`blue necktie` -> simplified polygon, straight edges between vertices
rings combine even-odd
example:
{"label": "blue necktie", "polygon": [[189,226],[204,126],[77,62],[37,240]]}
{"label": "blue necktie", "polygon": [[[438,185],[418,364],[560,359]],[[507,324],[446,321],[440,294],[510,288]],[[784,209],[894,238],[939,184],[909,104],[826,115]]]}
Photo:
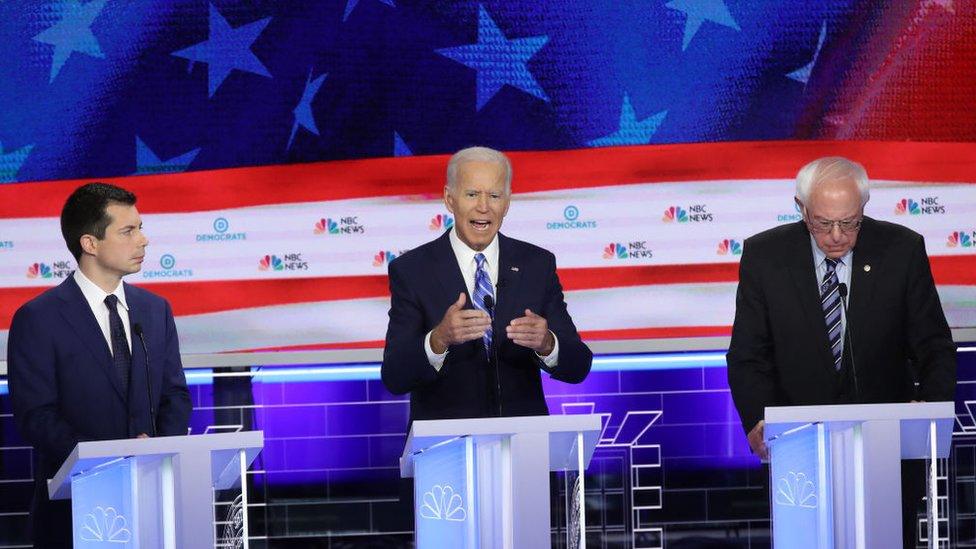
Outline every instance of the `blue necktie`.
{"label": "blue necktie", "polygon": [[[493,289],[489,277],[485,268],[486,259],[483,253],[477,253],[475,256],[477,266],[475,275],[474,294],[472,299],[474,307],[487,313],[492,317],[492,312],[488,311],[484,303],[485,297],[490,295],[494,300]],[[490,356],[492,346],[493,330],[490,325],[483,337],[485,348]]]}
{"label": "blue necktie", "polygon": [[122,320],[117,310],[118,298],[115,294],[110,294],[104,300],[109,312],[111,343],[114,367],[121,382],[123,395],[127,395],[130,378],[131,360],[131,356]]}
{"label": "blue necktie", "polygon": [[834,362],[835,369],[839,370],[842,362],[842,320],[841,299],[839,289],[839,280],[836,273],[837,260],[825,258],[826,272],[820,288],[821,301],[829,343]]}

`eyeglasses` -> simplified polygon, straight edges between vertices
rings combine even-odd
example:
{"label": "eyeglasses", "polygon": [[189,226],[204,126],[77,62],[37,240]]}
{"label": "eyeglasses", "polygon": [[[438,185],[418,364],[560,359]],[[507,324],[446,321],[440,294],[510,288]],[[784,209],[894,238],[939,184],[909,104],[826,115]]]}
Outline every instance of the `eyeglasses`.
{"label": "eyeglasses", "polygon": [[812,232],[819,233],[827,233],[832,231],[835,224],[844,233],[852,233],[858,231],[864,218],[858,218],[856,219],[836,221],[830,220],[811,220],[807,221],[807,225]]}

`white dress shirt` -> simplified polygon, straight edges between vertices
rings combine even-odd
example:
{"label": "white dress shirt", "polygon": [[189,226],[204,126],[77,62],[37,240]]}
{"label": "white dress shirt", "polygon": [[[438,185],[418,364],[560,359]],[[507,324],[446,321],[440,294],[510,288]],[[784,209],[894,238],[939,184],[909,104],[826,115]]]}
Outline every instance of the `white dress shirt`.
{"label": "white dress shirt", "polygon": [[[104,301],[109,294],[104,291],[89,279],[79,269],[74,272],[73,276],[94,315],[106,341],[111,354],[112,347],[109,310]],[[131,354],[131,336],[129,324],[128,308],[123,285],[121,281],[111,294],[118,298],[117,310],[121,318],[130,352]]]}
{"label": "white dress shirt", "polygon": [[[456,227],[449,232],[449,240],[463,277],[469,296],[473,296],[477,263],[475,257],[478,252],[470,248],[456,235]],[[499,264],[499,249],[498,238],[497,234],[482,252],[485,257],[485,269],[492,287],[492,294],[497,296],[497,287]],[[432,330],[426,335],[424,343],[425,349],[428,360],[432,367],[439,371],[443,364],[449,350],[439,354],[434,352],[430,344]],[[537,355],[549,370],[558,364],[558,339],[553,332],[554,348],[548,356]],[[505,327],[497,326],[494,337],[505,336]]]}
{"label": "white dress shirt", "polygon": [[[835,271],[840,284],[845,284],[847,288],[847,297],[842,299],[844,302],[841,318],[842,326],[842,335],[846,329],[847,313],[847,308],[850,302],[850,296],[852,291],[851,284],[851,273],[853,262],[853,250],[849,250],[846,254],[837,260]],[[826,255],[820,248],[811,234],[811,241],[818,286],[818,293],[827,272],[826,259]],[[842,337],[840,344],[842,354],[846,338]]]}

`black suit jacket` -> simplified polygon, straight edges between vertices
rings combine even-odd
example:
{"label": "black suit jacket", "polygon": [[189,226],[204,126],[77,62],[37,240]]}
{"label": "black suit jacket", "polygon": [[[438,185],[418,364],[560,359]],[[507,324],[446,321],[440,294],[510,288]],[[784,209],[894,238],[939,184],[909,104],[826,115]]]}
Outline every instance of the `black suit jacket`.
{"label": "black suit jacket", "polygon": [[[442,236],[395,259],[389,266],[391,309],[381,372],[384,385],[395,394],[411,393],[411,420],[499,416],[496,387],[500,385],[501,416],[548,415],[541,382],[542,362],[532,350],[515,344],[505,336],[505,327],[515,318],[523,316],[526,308],[544,317],[560,343],[558,363],[551,373],[552,377],[570,383],[580,383],[590,371],[592,353],[581,340],[566,308],[553,254],[539,247],[499,235],[499,270],[493,331],[497,348],[498,380],[480,339],[451,347],[440,372],[429,365],[424,346],[425,335],[441,321],[446,311],[461,292],[468,293],[449,239],[447,231]],[[466,307],[471,308],[471,298],[468,294]]]}
{"label": "black suit jacket", "polygon": [[904,402],[914,399],[933,401],[953,400],[955,389],[955,348],[933,280],[922,236],[904,227],[865,217],[854,249],[847,328],[850,338],[845,342],[843,370],[838,374],[834,368],[821,307],[810,236],[803,221],[778,227],[747,238],[741,260],[732,339],[727,356],[729,385],[746,433],[763,417],[766,405],[807,405],[848,403]]}
{"label": "black suit jacket", "polygon": [[132,338],[132,363],[129,392],[124,396],[112,361],[110,349],[80,288],[71,275],[59,285],[44,292],[18,309],[12,320],[8,341],[8,362],[10,393],[15,421],[23,437],[34,447],[35,489],[33,508],[34,537],[36,546],[57,546],[70,537],[70,508],[60,502],[49,502],[45,481],[52,477],[75,445],[80,441],[130,438],[151,431],[146,385],[146,355],[131,326],[137,324],[142,326],[150,358],[150,374],[157,413],[157,435],[186,435],[191,405],[180,358],[176,328],[170,306],[164,299],[137,287],[124,284]]}

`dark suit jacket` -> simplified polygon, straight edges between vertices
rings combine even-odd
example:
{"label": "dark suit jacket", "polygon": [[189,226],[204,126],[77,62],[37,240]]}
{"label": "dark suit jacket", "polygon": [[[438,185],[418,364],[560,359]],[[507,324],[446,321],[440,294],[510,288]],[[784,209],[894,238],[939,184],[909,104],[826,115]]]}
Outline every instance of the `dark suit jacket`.
{"label": "dark suit jacket", "polygon": [[[494,397],[496,385],[501,387],[501,416],[548,415],[539,372],[544,365],[532,350],[515,344],[505,336],[505,327],[515,318],[523,316],[526,308],[544,317],[559,343],[558,365],[551,372],[552,377],[570,383],[579,383],[588,375],[593,354],[581,340],[566,308],[553,254],[539,247],[499,235],[499,274],[493,330],[497,348],[498,384],[481,339],[451,347],[440,372],[429,365],[424,346],[425,335],[439,323],[448,308],[467,288],[446,232],[439,238],[402,255],[389,264],[391,308],[381,373],[384,384],[394,394],[411,393],[411,420],[494,416],[500,414]],[[468,294],[466,307],[471,307],[471,298]]]}
{"label": "dark suit jacket", "polygon": [[52,477],[73,448],[80,441],[130,438],[151,431],[145,371],[146,357],[139,339],[131,329],[131,325],[141,324],[150,356],[150,376],[157,409],[157,435],[186,435],[191,405],[180,358],[177,333],[171,309],[165,300],[145,290],[124,284],[132,338],[132,365],[129,395],[122,395],[120,382],[114,368],[110,350],[93,314],[73,277],[69,277],[58,286],[47,290],[18,309],[13,318],[8,337],[8,362],[9,386],[15,421],[22,435],[34,448],[35,497],[34,508],[35,538],[59,529],[70,531],[70,525],[45,523],[54,504],[47,499],[46,479]]}
{"label": "dark suit jacket", "polygon": [[[774,405],[810,405],[855,402],[862,403],[953,400],[955,389],[955,348],[932,277],[922,236],[904,227],[865,217],[854,249],[847,330],[852,339],[846,340],[842,373],[835,372],[826,333],[809,234],[803,221],[778,227],[747,238],[741,260],[732,339],[727,356],[729,384],[746,433],[764,416],[764,407]],[[856,371],[857,392],[852,382]]]}

